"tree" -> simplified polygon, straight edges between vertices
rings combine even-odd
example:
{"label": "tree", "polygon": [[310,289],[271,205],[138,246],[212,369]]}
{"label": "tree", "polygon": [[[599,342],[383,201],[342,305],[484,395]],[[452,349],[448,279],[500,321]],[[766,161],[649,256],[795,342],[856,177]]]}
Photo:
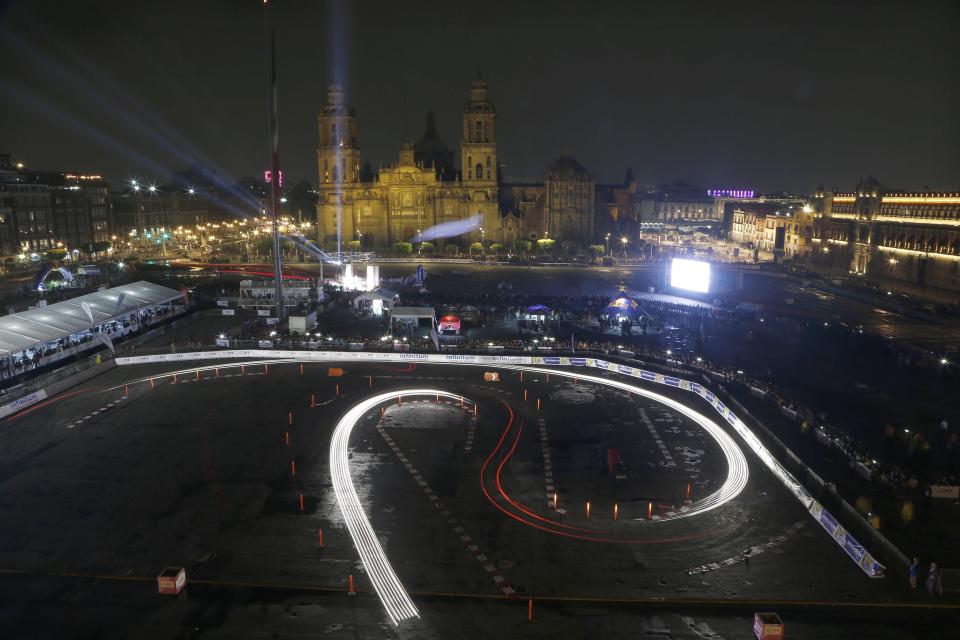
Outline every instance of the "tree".
{"label": "tree", "polygon": [[483,251],[483,245],[479,242],[473,242],[469,247],[469,251],[471,254],[476,252],[478,253]]}
{"label": "tree", "polygon": [[578,251],[580,246],[578,242],[570,240],[564,240],[561,244],[564,255],[576,255]]}
{"label": "tree", "polygon": [[287,191],[286,197],[287,201],[284,209],[295,217],[305,217],[309,219],[314,218],[316,214],[317,193],[308,181],[302,180]]}
{"label": "tree", "polygon": [[515,249],[522,254],[526,254],[531,250],[532,246],[531,242],[527,240],[517,240],[514,244]]}
{"label": "tree", "polygon": [[408,242],[396,242],[392,245],[395,252],[405,256],[411,254],[413,249],[412,244]]}
{"label": "tree", "polygon": [[424,241],[419,244],[419,252],[426,254],[432,254],[435,250],[435,245],[429,242]]}
{"label": "tree", "polygon": [[344,248],[347,251],[359,251],[361,247],[361,242],[358,240],[352,240],[345,243]]}
{"label": "tree", "polygon": [[458,255],[459,251],[459,246],[455,243],[449,243],[444,246],[444,252],[448,255]]}
{"label": "tree", "polygon": [[592,244],[587,248],[595,257],[602,256],[605,252],[605,246],[601,244]]}
{"label": "tree", "polygon": [[495,254],[501,254],[505,248],[503,244],[497,243],[493,243],[489,248],[490,253]]}
{"label": "tree", "polygon": [[556,243],[555,239],[543,238],[537,240],[537,245],[538,249],[541,253],[548,252],[552,251]]}
{"label": "tree", "polygon": [[67,250],[62,248],[55,248],[47,251],[44,256],[45,260],[56,261],[63,260],[67,253]]}

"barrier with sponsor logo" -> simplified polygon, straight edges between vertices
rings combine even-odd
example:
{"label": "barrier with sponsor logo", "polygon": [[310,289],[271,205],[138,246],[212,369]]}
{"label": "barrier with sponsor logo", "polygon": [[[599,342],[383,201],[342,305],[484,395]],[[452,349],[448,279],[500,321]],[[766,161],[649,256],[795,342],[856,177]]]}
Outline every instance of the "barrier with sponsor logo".
{"label": "barrier with sponsor logo", "polygon": [[244,349],[122,357],[116,359],[117,365],[126,365],[197,360],[253,358],[258,359],[294,359],[304,361],[415,361],[445,363],[542,365],[559,366],[582,366],[616,372],[628,376],[693,392],[709,403],[732,427],[760,460],[784,485],[834,539],[854,562],[870,577],[883,577],[886,568],[874,559],[801,484],[773,455],[741,419],[712,393],[700,384],[676,377],[592,358],[572,358],[564,356],[518,356],[341,351],[318,351],[255,349]]}
{"label": "barrier with sponsor logo", "polygon": [[6,417],[17,412],[42,400],[47,398],[47,392],[44,388],[21,397],[13,402],[0,406],[0,418]]}

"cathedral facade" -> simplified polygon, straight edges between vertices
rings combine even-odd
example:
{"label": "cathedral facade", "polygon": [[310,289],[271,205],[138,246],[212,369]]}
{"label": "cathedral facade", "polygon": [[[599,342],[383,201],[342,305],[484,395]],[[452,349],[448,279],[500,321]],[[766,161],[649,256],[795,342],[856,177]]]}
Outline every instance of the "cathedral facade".
{"label": "cathedral facade", "polygon": [[398,241],[412,242],[419,233],[441,223],[469,221],[463,233],[448,240],[462,244],[482,241],[512,244],[518,240],[550,239],[587,245],[611,231],[623,232],[624,222],[635,221],[638,207],[634,207],[636,186],[629,173],[624,185],[597,185],[593,176],[566,151],[547,169],[543,183],[503,184],[500,178],[496,132],[496,111],[484,80],[478,77],[471,85],[462,116],[462,134],[458,171],[454,165],[454,154],[439,137],[432,112],[428,114],[426,130],[419,143],[402,142],[396,163],[375,173],[362,166],[355,110],[347,105],[342,88],[330,86],[327,103],[318,116],[319,135],[318,156],[319,171],[317,216],[318,239],[324,247],[336,249],[338,236],[342,243],[359,240],[363,248],[388,247]]}
{"label": "cathedral facade", "polygon": [[483,79],[473,81],[463,115],[463,139],[460,149],[461,172],[457,174],[452,167],[452,155],[437,134],[431,113],[423,140],[416,145],[402,142],[397,162],[373,175],[363,175],[357,133],[357,120],[354,110],[346,105],[343,91],[337,86],[330,87],[327,104],[318,116],[319,132],[318,238],[327,248],[335,245],[338,234],[342,242],[358,239],[363,247],[385,247],[400,241],[411,241],[421,231],[442,223],[461,221],[479,216],[478,223],[460,241],[501,240],[502,234],[498,195],[496,112]]}

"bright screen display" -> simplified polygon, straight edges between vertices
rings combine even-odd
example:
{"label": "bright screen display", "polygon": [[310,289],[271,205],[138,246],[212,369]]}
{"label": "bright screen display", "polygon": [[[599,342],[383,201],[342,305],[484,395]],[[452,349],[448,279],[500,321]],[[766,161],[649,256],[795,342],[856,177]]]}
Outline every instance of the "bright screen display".
{"label": "bright screen display", "polygon": [[710,263],[693,260],[674,258],[671,265],[671,276],[670,283],[672,287],[703,293],[708,293],[710,284]]}

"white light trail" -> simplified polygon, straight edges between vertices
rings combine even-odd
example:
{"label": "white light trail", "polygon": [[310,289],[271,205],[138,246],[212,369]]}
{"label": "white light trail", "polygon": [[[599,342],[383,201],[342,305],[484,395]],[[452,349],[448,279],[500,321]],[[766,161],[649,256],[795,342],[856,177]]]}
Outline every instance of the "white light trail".
{"label": "white light trail", "polygon": [[352,538],[376,593],[394,625],[406,619],[419,618],[419,613],[391,566],[364,512],[352,482],[348,463],[349,453],[349,437],[356,423],[369,411],[400,396],[407,397],[425,395],[433,397],[437,396],[459,400],[461,396],[434,389],[404,389],[376,395],[352,407],[341,419],[336,426],[331,440],[329,465],[337,501]]}
{"label": "white light trail", "polygon": [[717,491],[692,504],[689,509],[660,517],[658,521],[677,519],[694,516],[719,507],[736,497],[747,484],[749,477],[749,469],[744,455],[739,447],[727,432],[714,421],[702,414],[673,399],[641,387],[635,386],[618,380],[552,369],[513,365],[497,364],[499,368],[538,372],[560,377],[572,378],[629,391],[667,406],[694,421],[716,441],[726,459],[728,471],[725,481]]}

